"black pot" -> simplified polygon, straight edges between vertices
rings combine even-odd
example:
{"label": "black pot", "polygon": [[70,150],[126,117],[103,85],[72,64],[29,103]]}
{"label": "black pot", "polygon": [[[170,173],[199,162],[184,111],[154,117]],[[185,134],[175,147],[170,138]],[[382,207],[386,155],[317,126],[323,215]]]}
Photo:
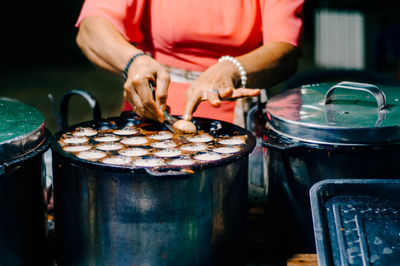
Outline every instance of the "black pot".
{"label": "black pot", "polygon": [[45,196],[46,190],[42,175],[42,156],[49,146],[49,133],[44,127],[44,118],[37,110],[27,105],[11,99],[0,98],[0,226],[0,265],[45,265],[49,263],[47,253],[47,222]]}
{"label": "black pot", "polygon": [[199,128],[217,136],[232,134],[247,135],[247,145],[237,154],[210,163],[194,164],[191,168],[165,166],[158,168],[135,167],[106,164],[84,160],[64,151],[57,142],[63,134],[78,127],[107,128],[143,123],[143,127],[164,130],[161,126],[141,119],[132,114],[125,113],[124,116],[90,121],[71,126],[57,133],[52,144],[53,160],[56,248],[57,263],[61,265],[133,265],[209,265],[244,264],[245,223],[247,216],[247,169],[248,155],[255,146],[255,139],[249,132],[232,124],[206,119],[196,119]]}
{"label": "black pot", "polygon": [[[315,84],[293,89],[271,98],[266,107],[267,121],[264,130],[263,139],[266,188],[268,196],[266,210],[269,232],[268,236],[272,242],[276,241],[276,250],[286,254],[297,253],[315,253],[315,248],[309,196],[309,191],[312,185],[321,180],[328,179],[359,178],[367,179],[400,178],[400,170],[398,163],[400,159],[399,131],[400,120],[397,94],[400,95],[400,88],[357,83],[343,82],[338,84]],[[333,93],[337,96],[333,100]]]}

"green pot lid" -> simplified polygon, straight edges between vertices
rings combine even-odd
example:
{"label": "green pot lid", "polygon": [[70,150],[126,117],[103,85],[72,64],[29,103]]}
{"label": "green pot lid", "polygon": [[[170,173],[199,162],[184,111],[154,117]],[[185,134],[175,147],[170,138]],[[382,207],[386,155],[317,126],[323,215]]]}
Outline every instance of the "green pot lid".
{"label": "green pot lid", "polygon": [[45,138],[44,123],[44,117],[37,109],[13,99],[5,98],[0,98],[0,161],[6,161],[21,156],[35,149],[44,142]]}
{"label": "green pot lid", "polygon": [[338,83],[328,83],[305,85],[301,87],[286,91],[271,98],[266,105],[267,127],[282,135],[302,141],[307,142],[321,144],[350,145],[375,145],[400,143],[400,87],[377,85],[349,82],[342,82]]}

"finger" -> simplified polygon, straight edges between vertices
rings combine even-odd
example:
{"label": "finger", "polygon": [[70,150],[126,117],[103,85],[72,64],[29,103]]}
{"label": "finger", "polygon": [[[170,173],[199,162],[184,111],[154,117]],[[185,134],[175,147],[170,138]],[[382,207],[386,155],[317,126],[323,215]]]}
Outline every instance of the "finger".
{"label": "finger", "polygon": [[139,115],[140,110],[138,110],[138,105],[139,107],[141,106],[141,102],[136,99],[139,97],[134,97],[132,93],[128,90],[124,90],[124,96],[127,101],[128,101],[132,108],[132,109],[135,113]]}
{"label": "finger", "polygon": [[154,115],[154,112],[148,112],[144,106],[142,99],[137,93],[137,91],[133,89],[133,88],[128,81],[124,86],[124,90],[128,100],[132,107],[134,112],[140,116],[143,117],[158,121],[157,116]]}
{"label": "finger", "polygon": [[170,81],[170,77],[168,73],[165,71],[160,71],[157,75],[157,83],[156,98],[156,102],[161,110],[162,112],[166,109],[166,105],[168,90],[169,85]]}
{"label": "finger", "polygon": [[245,97],[251,97],[259,95],[261,91],[260,89],[256,89],[238,88],[240,89],[235,89],[232,94],[231,99],[235,99]]}
{"label": "finger", "polygon": [[220,96],[219,91],[218,89],[211,89],[207,91],[207,99],[210,104],[214,107],[219,107],[221,104],[221,100]]}
{"label": "finger", "polygon": [[220,97],[222,100],[227,98],[231,98],[232,94],[235,89],[231,87],[226,87],[228,88],[221,88],[219,89],[219,93]]}
{"label": "finger", "polygon": [[186,103],[185,110],[183,115],[183,119],[188,120],[188,121],[191,120],[194,112],[197,108],[201,101],[201,95],[196,94],[198,93],[193,93],[193,89],[191,88],[190,87],[186,93]]}
{"label": "finger", "polygon": [[136,92],[139,96],[144,109],[145,114],[145,118],[146,117],[153,119],[153,120],[163,122],[165,119],[163,114],[159,109],[157,105],[153,96],[153,92],[149,85],[149,79],[151,79],[151,77],[145,77],[147,78],[143,78],[140,82],[140,86],[135,88]]}
{"label": "finger", "polygon": [[139,86],[139,84],[135,79],[131,79],[129,75],[128,78],[124,84],[124,95],[132,107],[132,110],[138,115],[142,117],[146,117],[143,111],[144,109],[139,96],[138,96],[136,92],[135,87]]}
{"label": "finger", "polygon": [[[159,99],[165,97],[164,101],[166,101],[167,93],[166,91],[169,85],[169,74],[165,71],[164,75],[166,75],[160,79],[163,80],[167,80],[168,84],[166,85],[166,89],[163,89],[163,85],[161,85],[161,90],[158,81],[159,80],[157,72],[154,72],[154,74],[146,77],[149,81],[145,84],[149,87],[152,95],[152,99],[155,105],[153,106],[149,106],[149,110],[153,110],[152,112],[156,114],[157,119],[154,120],[161,122],[164,122],[165,118],[164,113],[165,107],[165,103],[160,105],[157,99]],[[165,96],[163,95],[162,91],[165,91]],[[157,76],[157,84],[156,81],[155,76]],[[151,84],[152,86],[149,85]]]}
{"label": "finger", "polygon": [[129,89],[127,89],[124,85],[124,93],[123,91],[124,100],[129,102],[129,103],[133,108],[133,105],[135,105],[134,101],[133,101],[131,93]]}
{"label": "finger", "polygon": [[134,92],[135,93],[131,93],[131,98],[134,104],[132,105],[133,107],[133,111],[137,113],[139,116],[147,118],[153,120],[157,121],[157,117],[152,113],[147,111],[142,102],[142,99]]}

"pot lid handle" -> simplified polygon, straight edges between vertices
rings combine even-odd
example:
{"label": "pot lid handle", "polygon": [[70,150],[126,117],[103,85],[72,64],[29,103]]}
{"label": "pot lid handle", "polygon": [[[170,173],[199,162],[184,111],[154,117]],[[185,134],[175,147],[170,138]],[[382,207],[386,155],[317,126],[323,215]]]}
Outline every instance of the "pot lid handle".
{"label": "pot lid handle", "polygon": [[386,106],[386,96],[382,90],[376,86],[371,84],[364,83],[360,83],[344,81],[333,86],[326,92],[325,97],[325,104],[326,104],[333,101],[333,92],[338,88],[339,88],[362,91],[368,92],[374,96],[376,100],[378,105],[378,109],[381,110],[385,108]]}

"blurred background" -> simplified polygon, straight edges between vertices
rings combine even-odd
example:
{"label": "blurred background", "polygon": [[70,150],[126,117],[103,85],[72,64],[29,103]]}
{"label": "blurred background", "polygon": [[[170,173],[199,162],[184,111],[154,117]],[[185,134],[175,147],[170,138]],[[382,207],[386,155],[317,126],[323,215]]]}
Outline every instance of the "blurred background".
{"label": "blurred background", "polygon": [[[77,30],[74,26],[82,4],[82,0],[57,1],[43,0],[10,2],[10,7],[2,11],[13,14],[13,19],[5,15],[1,18],[3,25],[1,30],[3,53],[0,62],[0,96],[14,98],[34,106],[44,114],[47,126],[53,133],[57,130],[54,116],[48,96],[50,92],[53,96],[57,106],[61,97],[68,89],[83,89],[89,91],[99,100],[104,117],[118,115],[121,111],[123,79],[95,67],[86,59],[75,44],[75,37]],[[283,88],[301,82],[319,81],[315,77],[333,69],[337,79],[349,79],[347,75],[361,75],[385,77],[399,82],[400,77],[400,11],[394,1],[386,0],[307,0],[304,9],[304,30],[303,53],[299,63],[298,74],[290,79],[270,89],[269,96],[273,95]],[[70,124],[90,120],[89,106],[79,98],[72,98],[70,112]]]}

